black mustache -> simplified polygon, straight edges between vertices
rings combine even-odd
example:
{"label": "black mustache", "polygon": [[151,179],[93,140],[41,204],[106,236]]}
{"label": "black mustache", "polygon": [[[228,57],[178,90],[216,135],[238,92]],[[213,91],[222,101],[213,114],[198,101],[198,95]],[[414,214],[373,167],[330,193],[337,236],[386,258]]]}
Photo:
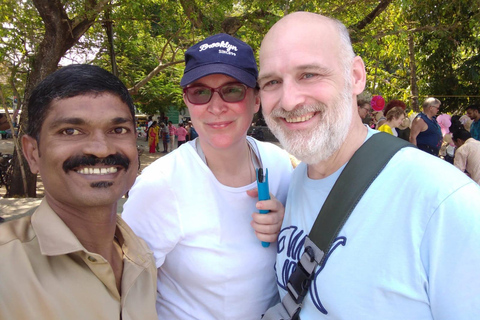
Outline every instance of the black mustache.
{"label": "black mustache", "polygon": [[73,156],[67,159],[63,164],[63,170],[67,173],[75,168],[83,166],[95,166],[96,164],[100,164],[108,166],[120,166],[127,170],[128,170],[130,164],[130,160],[124,155],[117,152],[116,154],[112,154],[104,158],[100,158],[93,155],[83,155]]}

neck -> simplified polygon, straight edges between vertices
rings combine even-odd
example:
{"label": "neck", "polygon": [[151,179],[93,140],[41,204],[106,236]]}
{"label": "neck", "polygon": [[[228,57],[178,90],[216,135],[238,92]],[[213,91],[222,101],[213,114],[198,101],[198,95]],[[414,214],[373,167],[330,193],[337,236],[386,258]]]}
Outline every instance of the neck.
{"label": "neck", "polygon": [[246,140],[227,149],[220,149],[210,148],[202,143],[200,138],[200,145],[205,156],[207,165],[220,183],[230,187],[241,187],[249,184],[255,181],[255,169],[251,159],[252,159],[251,151]]}
{"label": "neck", "polygon": [[74,234],[87,251],[98,254],[108,261],[114,273],[117,289],[120,294],[121,290],[121,281],[123,270],[123,252],[120,244],[115,244],[115,236],[117,216],[116,211],[117,203],[106,206],[98,207],[90,207],[83,209],[74,208],[56,201],[47,193],[46,198],[50,206]]}
{"label": "neck", "polygon": [[100,254],[107,248],[111,248],[113,243],[114,236],[116,228],[116,203],[107,206],[97,207],[75,208],[55,200],[47,193],[45,196],[50,206],[75,235],[80,242],[88,251]]}
{"label": "neck", "polygon": [[429,113],[424,111],[423,113],[430,119],[432,119],[433,115]]}
{"label": "neck", "polygon": [[354,117],[346,138],[340,148],[330,157],[324,161],[313,165],[308,165],[307,173],[309,178],[314,179],[322,179],[334,173],[350,160],[354,153],[361,147],[365,140],[368,130],[362,123],[359,117]]}

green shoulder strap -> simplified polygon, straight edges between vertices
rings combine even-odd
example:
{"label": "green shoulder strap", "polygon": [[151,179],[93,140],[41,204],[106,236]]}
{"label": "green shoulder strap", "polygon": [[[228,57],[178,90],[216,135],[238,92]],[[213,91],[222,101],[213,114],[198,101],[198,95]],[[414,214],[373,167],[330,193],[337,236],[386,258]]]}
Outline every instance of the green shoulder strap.
{"label": "green shoulder strap", "polygon": [[328,196],[310,232],[309,237],[325,254],[322,260],[326,257],[336,237],[351,213],[367,189],[386,165],[394,154],[401,148],[414,145],[404,140],[382,132],[373,135],[357,150],[345,167]]}

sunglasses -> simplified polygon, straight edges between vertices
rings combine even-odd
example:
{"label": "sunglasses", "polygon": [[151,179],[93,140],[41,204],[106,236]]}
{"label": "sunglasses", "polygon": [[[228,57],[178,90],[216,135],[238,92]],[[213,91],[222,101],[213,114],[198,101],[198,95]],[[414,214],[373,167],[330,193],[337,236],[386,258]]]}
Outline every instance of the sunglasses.
{"label": "sunglasses", "polygon": [[211,99],[215,91],[219,94],[223,101],[232,103],[241,101],[245,98],[247,90],[248,89],[246,85],[239,83],[229,83],[222,86],[216,88],[212,88],[204,85],[194,85],[189,87],[185,87],[183,91],[189,102],[196,105],[200,105],[208,103]]}

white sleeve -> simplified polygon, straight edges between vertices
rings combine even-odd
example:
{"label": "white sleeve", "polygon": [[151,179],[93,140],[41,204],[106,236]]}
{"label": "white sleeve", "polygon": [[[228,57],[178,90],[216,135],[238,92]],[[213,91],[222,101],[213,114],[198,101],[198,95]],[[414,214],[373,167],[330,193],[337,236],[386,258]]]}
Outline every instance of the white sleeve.
{"label": "white sleeve", "polygon": [[454,319],[459,320],[480,319],[480,213],[476,199],[480,199],[480,188],[473,181],[458,189],[442,201],[431,217],[426,229],[420,252],[423,264],[428,276],[428,285],[425,289],[429,295],[431,311],[434,319]]}
{"label": "white sleeve", "polygon": [[138,236],[144,239],[154,254],[157,269],[164,263],[166,255],[171,251],[182,238],[182,230],[178,207],[178,202],[175,194],[170,187],[169,183],[165,179],[147,170],[145,170],[137,179],[133,187],[129,192],[129,197],[124,206],[122,217]]}

